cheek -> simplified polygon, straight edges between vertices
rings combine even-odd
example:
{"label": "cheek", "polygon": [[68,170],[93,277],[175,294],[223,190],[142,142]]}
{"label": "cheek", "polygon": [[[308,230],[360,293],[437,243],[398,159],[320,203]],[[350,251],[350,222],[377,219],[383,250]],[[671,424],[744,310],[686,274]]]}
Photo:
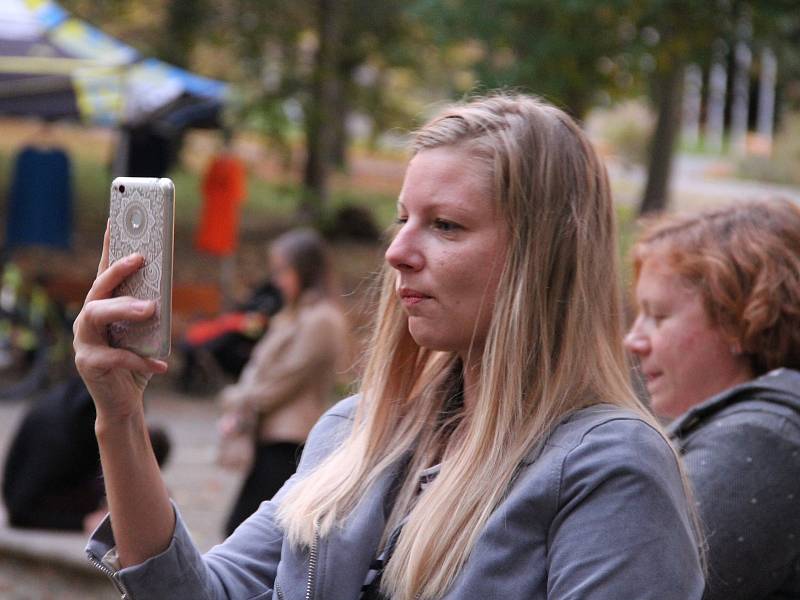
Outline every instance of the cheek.
{"label": "cheek", "polygon": [[661,339],[661,357],[679,380],[677,383],[695,386],[699,380],[706,379],[715,374],[715,366],[722,354],[728,352],[728,348],[719,336],[714,335],[704,328],[687,327]]}
{"label": "cheek", "polygon": [[691,330],[687,330],[676,335],[673,344],[672,352],[678,356],[683,356],[694,353],[700,346],[704,345],[704,338],[701,332]]}
{"label": "cheek", "polygon": [[463,303],[465,295],[470,295],[475,287],[476,275],[473,262],[466,257],[455,252],[448,252],[440,255],[434,262],[434,267],[439,275],[438,279],[444,290],[450,297],[453,305],[459,305]]}
{"label": "cheek", "polygon": [[293,300],[298,292],[298,287],[296,279],[291,273],[284,273],[279,279],[277,283],[286,300]]}
{"label": "cheek", "polygon": [[695,350],[696,337],[695,333],[679,326],[668,325],[651,334],[650,338],[651,356],[658,367],[668,375],[680,371],[686,363],[692,361],[692,355]]}

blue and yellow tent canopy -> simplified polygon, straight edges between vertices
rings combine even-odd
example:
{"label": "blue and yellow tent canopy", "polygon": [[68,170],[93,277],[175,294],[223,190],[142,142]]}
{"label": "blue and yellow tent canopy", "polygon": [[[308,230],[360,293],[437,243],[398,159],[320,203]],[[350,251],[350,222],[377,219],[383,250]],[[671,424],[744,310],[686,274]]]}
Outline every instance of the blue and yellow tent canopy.
{"label": "blue and yellow tent canopy", "polygon": [[79,119],[87,123],[107,125],[135,124],[145,122],[157,115],[161,118],[170,113],[174,115],[178,127],[189,125],[194,118],[206,119],[220,109],[228,94],[228,86],[221,82],[202,77],[155,59],[144,57],[136,50],[72,15],[51,0],[0,0],[0,114]]}

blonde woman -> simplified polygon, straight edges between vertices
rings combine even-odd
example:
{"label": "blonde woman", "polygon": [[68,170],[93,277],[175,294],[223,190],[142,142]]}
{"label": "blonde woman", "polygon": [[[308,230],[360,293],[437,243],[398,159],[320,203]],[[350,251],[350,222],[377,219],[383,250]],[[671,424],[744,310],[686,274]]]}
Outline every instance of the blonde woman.
{"label": "blonde woman", "polygon": [[328,410],[311,432],[297,473],[225,542],[202,556],[195,550],[181,518],[168,499],[142,430],[141,395],[148,374],[165,370],[164,364],[107,348],[104,332],[109,321],[147,317],[154,308],[128,299],[107,299],[111,289],[140,266],[139,257],[107,268],[105,259],[76,326],[77,362],[97,402],[97,430],[112,516],[90,539],[88,554],[131,598],[353,599],[484,599],[489,598],[700,599],[704,585],[680,464],[661,430],[630,392],[623,350],[613,212],[605,170],[579,127],[565,113],[536,99],[520,95],[491,97],[448,108],[417,132],[399,200],[397,226],[387,252],[382,291],[360,393]]}

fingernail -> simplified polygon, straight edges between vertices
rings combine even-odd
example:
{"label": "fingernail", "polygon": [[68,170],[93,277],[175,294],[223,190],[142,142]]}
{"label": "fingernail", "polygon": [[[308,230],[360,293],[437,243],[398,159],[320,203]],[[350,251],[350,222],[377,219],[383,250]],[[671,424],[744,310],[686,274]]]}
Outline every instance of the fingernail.
{"label": "fingernail", "polygon": [[143,258],[141,255],[137,254],[130,254],[126,259],[128,263],[132,265],[136,264],[140,264],[143,262]]}
{"label": "fingernail", "polygon": [[141,312],[145,312],[151,308],[153,302],[146,300],[137,300],[132,303],[132,309]]}

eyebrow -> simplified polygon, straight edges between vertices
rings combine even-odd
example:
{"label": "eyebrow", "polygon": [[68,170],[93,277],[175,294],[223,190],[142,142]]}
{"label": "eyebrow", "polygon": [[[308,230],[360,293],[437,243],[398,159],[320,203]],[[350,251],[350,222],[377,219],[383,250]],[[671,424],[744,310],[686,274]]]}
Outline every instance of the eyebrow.
{"label": "eyebrow", "polygon": [[[452,211],[455,215],[456,218],[468,218],[472,216],[469,211],[459,206],[448,205],[440,202],[432,201],[429,205],[425,206],[424,210],[433,212],[444,209],[448,211]],[[401,199],[398,199],[397,204],[397,210],[406,210],[406,206]]]}

